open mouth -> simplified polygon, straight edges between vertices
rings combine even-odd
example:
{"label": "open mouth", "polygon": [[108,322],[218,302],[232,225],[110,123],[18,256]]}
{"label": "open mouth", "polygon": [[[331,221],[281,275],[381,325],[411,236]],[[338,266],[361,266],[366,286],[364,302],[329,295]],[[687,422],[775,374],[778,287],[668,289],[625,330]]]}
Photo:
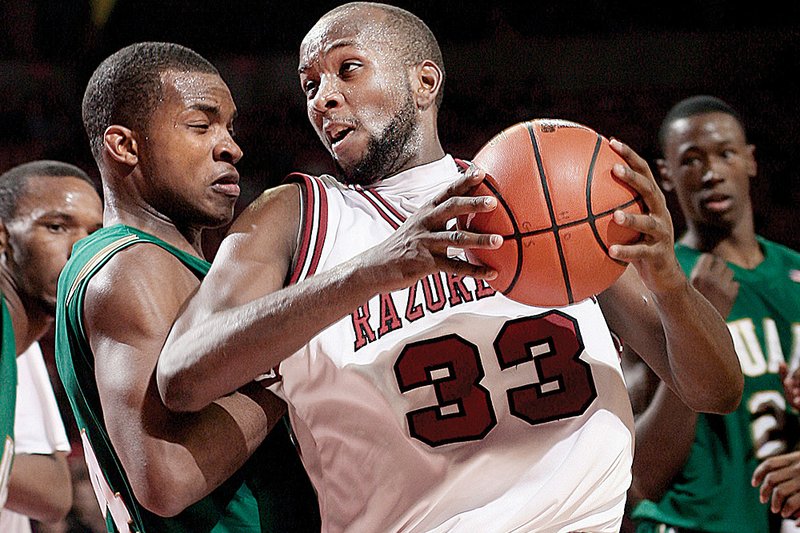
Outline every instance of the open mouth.
{"label": "open mouth", "polygon": [[335,145],[341,142],[349,134],[353,131],[351,128],[347,128],[343,130],[342,130],[332,137],[332,145]]}
{"label": "open mouth", "polygon": [[355,130],[352,126],[344,124],[333,124],[326,127],[325,131],[330,143],[331,147],[334,147],[341,143],[348,135]]}

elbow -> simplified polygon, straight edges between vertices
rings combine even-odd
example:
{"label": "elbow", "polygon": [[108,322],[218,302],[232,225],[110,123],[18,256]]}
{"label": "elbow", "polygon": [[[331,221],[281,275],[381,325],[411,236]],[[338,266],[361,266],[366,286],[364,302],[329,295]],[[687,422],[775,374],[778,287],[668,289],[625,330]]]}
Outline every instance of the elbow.
{"label": "elbow", "polygon": [[197,394],[201,388],[196,386],[192,386],[191,380],[182,374],[172,370],[166,365],[162,364],[162,358],[157,366],[156,379],[158,391],[162,401],[167,409],[174,412],[196,412],[202,409],[207,405]]}
{"label": "elbow", "polygon": [[134,493],[139,503],[147,510],[161,517],[168,518],[173,517],[179,514],[200,498],[194,495],[196,487],[191,487],[188,482],[184,482],[182,474],[173,469],[163,468],[149,468],[141,483],[133,485]]}
{"label": "elbow", "polygon": [[686,398],[684,401],[689,408],[697,412],[723,415],[728,414],[736,410],[741,402],[744,386],[744,379],[741,372],[737,372],[728,379],[715,379],[703,393],[692,398]]}
{"label": "elbow", "polygon": [[734,412],[738,407],[742,398],[744,387],[744,378],[742,372],[737,371],[734,376],[729,380],[731,385],[721,392],[718,402],[717,409],[714,413],[723,415]]}

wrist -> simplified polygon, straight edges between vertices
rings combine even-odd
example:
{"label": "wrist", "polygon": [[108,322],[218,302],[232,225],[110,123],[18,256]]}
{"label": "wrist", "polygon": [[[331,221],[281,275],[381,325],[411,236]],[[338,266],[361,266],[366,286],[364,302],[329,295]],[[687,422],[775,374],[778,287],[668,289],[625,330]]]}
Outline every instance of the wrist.
{"label": "wrist", "polygon": [[667,283],[660,284],[655,290],[651,289],[651,292],[655,301],[659,308],[666,309],[675,306],[681,306],[691,299],[691,295],[695,291],[685,276],[681,275],[676,277],[674,280]]}

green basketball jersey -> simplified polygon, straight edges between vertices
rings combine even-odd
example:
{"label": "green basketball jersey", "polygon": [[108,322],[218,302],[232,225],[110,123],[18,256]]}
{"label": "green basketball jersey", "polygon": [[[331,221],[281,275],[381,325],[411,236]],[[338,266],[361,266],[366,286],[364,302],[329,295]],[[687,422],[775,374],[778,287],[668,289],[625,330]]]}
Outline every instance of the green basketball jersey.
{"label": "green basketball jersey", "polygon": [[6,502],[7,496],[8,484],[14,452],[14,430],[17,384],[16,350],[15,339],[10,316],[4,297],[0,293],[0,312],[2,316],[0,323],[0,511]]}
{"label": "green basketball jersey", "polygon": [[190,532],[319,531],[319,517],[316,497],[287,432],[287,426],[279,423],[246,464],[233,476],[209,495],[172,518],[162,518],[146,510],[138,503],[106,430],[95,379],[94,357],[85,333],[83,318],[84,299],[89,281],[116,253],[130,246],[143,243],[159,246],[172,254],[201,280],[207,272],[210,264],[155,237],[128,226],[118,225],[99,230],[75,244],[72,254],[59,279],[56,321],[56,363],[79,428],[92,483],[104,514],[109,531],[168,532]]}
{"label": "green basketball jersey", "polygon": [[[779,522],[769,514],[768,506],[759,502],[759,489],[750,485],[755,467],[767,457],[791,451],[797,440],[796,414],[790,412],[778,373],[779,362],[800,359],[800,253],[759,237],[765,260],[751,271],[728,263],[740,285],[739,293],[727,320],[744,376],[744,393],[738,409],[727,415],[699,414],[695,438],[686,465],[659,502],[645,501],[638,505],[631,516],[636,520],[645,520],[636,531],[655,531],[654,523],[662,523],[682,529],[727,533],[754,533],[770,531],[770,522]],[[678,244],[676,250],[679,262],[688,275],[700,256],[700,252]]]}

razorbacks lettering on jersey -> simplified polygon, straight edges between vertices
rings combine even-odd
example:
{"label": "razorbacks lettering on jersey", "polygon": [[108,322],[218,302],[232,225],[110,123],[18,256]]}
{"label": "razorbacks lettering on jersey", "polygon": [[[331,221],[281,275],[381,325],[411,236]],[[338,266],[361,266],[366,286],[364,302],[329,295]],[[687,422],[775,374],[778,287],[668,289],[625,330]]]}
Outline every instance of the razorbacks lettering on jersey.
{"label": "razorbacks lettering on jersey", "polygon": [[0,293],[0,385],[0,427],[0,513],[5,504],[8,493],[8,483],[14,455],[14,430],[17,384],[16,345],[10,314],[7,308],[4,297]]}
{"label": "razorbacks lettering on jersey", "polygon": [[[619,531],[632,462],[633,420],[618,355],[598,304],[592,299],[561,309],[532,308],[509,300],[483,282],[442,272],[403,290],[375,297],[313,338],[309,344],[279,365],[280,380],[271,387],[286,399],[305,465],[319,495],[324,531]],[[450,157],[406,171],[367,188],[343,186],[331,177],[292,176],[300,185],[302,199],[301,243],[290,284],[338,265],[389,237],[408,216],[460,175],[454,159]]]}

